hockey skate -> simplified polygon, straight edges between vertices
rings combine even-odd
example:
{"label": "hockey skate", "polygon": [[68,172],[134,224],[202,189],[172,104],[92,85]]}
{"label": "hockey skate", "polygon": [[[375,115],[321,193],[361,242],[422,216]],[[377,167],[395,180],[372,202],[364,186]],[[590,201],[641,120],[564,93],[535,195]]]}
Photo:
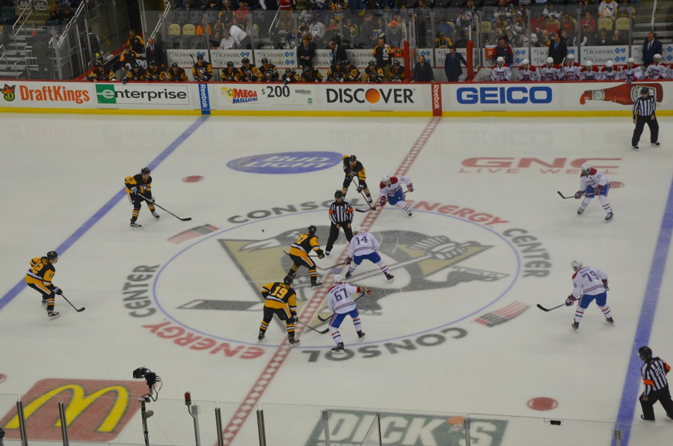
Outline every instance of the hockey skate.
{"label": "hockey skate", "polygon": [[328,257],[330,256],[331,251],[327,250],[325,252],[325,256]]}
{"label": "hockey skate", "polygon": [[293,337],[289,337],[288,341],[291,347],[298,347],[300,344],[300,340]]}
{"label": "hockey skate", "polygon": [[614,214],[611,212],[606,216],[605,221],[608,222],[613,220]]}
{"label": "hockey skate", "polygon": [[322,285],[322,283],[317,281],[317,279],[313,278],[312,277],[310,283],[311,287],[318,287],[318,286]]}
{"label": "hockey skate", "polygon": [[59,317],[60,315],[60,313],[55,311],[48,311],[48,318],[49,316],[50,320],[53,320]]}
{"label": "hockey skate", "polygon": [[265,339],[265,335],[264,332],[260,331],[258,337],[258,343],[264,340]]}
{"label": "hockey skate", "polygon": [[572,327],[576,333],[579,328],[579,322],[573,322]]}
{"label": "hockey skate", "polygon": [[371,196],[366,196],[366,199],[368,204],[372,204],[373,202],[373,200]]}
{"label": "hockey skate", "polygon": [[577,211],[578,216],[579,215],[582,215],[584,211],[584,208],[580,207]]}
{"label": "hockey skate", "polygon": [[359,340],[361,343],[364,340],[365,336],[365,332],[361,331],[359,331],[357,332]]}
{"label": "hockey skate", "polygon": [[413,215],[411,211],[407,211],[407,215],[410,217]]}
{"label": "hockey skate", "polygon": [[644,417],[646,416],[642,415],[639,417],[643,420],[648,421],[655,422],[655,419],[649,419]]}
{"label": "hockey skate", "polygon": [[386,278],[391,284],[394,280],[394,276],[393,275],[389,273],[385,273]]}
{"label": "hockey skate", "polygon": [[338,343],[337,346],[331,349],[331,352],[340,354],[345,352],[344,344],[342,343]]}
{"label": "hockey skate", "polygon": [[640,150],[638,149],[640,148],[636,145],[631,147],[636,151]]}
{"label": "hockey skate", "polygon": [[657,147],[660,146],[660,142],[654,142],[656,143],[652,143],[652,147],[653,146]]}
{"label": "hockey skate", "polygon": [[607,318],[606,319],[606,320],[609,324],[614,325],[614,319],[611,317]]}
{"label": "hockey skate", "polygon": [[132,228],[139,228],[143,226],[133,221],[131,221],[130,226]]}
{"label": "hockey skate", "polygon": [[345,274],[345,278],[347,279],[351,277],[352,275],[351,271],[350,270]]}
{"label": "hockey skate", "polygon": [[154,218],[158,219],[160,218],[159,214],[155,211],[152,211],[152,214]]}

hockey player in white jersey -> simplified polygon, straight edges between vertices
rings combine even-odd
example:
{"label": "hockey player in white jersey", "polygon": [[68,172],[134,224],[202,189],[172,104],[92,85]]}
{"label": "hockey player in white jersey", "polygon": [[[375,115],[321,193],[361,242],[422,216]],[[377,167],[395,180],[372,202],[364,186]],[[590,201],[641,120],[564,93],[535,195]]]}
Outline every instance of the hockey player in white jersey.
{"label": "hockey player in white jersey", "polygon": [[402,184],[406,184],[408,192],[413,192],[414,188],[411,179],[405,176],[392,176],[384,175],[380,183],[380,191],[379,206],[381,207],[385,206],[386,202],[401,208],[406,212],[408,216],[412,216],[412,213],[408,204],[404,200],[404,193],[401,186]]}
{"label": "hockey player in white jersey", "polygon": [[603,69],[600,73],[600,79],[606,81],[613,81],[622,79],[620,69],[618,66],[615,66],[613,61],[608,61]]}
{"label": "hockey player in white jersey", "polygon": [[358,227],[353,228],[353,237],[350,242],[350,245],[346,262],[349,266],[346,274],[346,278],[350,277],[358,266],[366,259],[375,264],[380,268],[388,281],[392,282],[395,278],[389,271],[388,267],[382,260],[377,251],[380,247],[380,244],[374,235],[364,231]]}
{"label": "hockey player in white jersey", "polygon": [[346,316],[351,316],[360,341],[364,340],[365,334],[362,330],[359,314],[356,303],[352,296],[357,293],[371,294],[370,288],[356,287],[345,283],[340,275],[334,276],[334,284],[328,292],[327,299],[327,306],[334,313],[329,322],[329,331],[337,346],[331,349],[335,353],[344,353],[344,344],[338,329]]}
{"label": "hockey player in white jersey", "polygon": [[581,80],[600,80],[601,75],[597,67],[593,67],[593,63],[591,60],[587,60],[581,70],[580,75]]}
{"label": "hockey player in white jersey", "polygon": [[607,215],[605,221],[612,221],[614,216],[613,211],[607,197],[610,188],[610,184],[606,176],[602,173],[591,167],[588,163],[584,163],[581,168],[580,189],[576,192],[575,197],[577,199],[584,197],[580,207],[577,212],[580,216],[584,212],[594,197],[598,196],[600,202]]}
{"label": "hockey player in white jersey", "polygon": [[498,57],[496,62],[496,66],[492,68],[491,74],[491,78],[493,82],[503,82],[511,80],[511,68],[505,65],[505,61],[503,57]]}
{"label": "hockey player in white jersey", "polygon": [[661,63],[661,55],[655,54],[653,57],[653,63],[648,66],[645,72],[645,78],[648,80],[657,80],[666,79],[668,76],[668,69],[665,65]]}
{"label": "hockey player in white jersey", "polygon": [[576,81],[580,80],[580,76],[579,78],[581,68],[579,64],[575,62],[573,54],[569,54],[566,61],[560,68],[561,76],[561,80],[566,81]]}
{"label": "hockey player in white jersey", "polygon": [[629,58],[627,61],[627,65],[621,70],[622,74],[622,78],[626,80],[629,83],[642,79],[643,75],[643,72],[640,66],[635,64],[634,58]]}
{"label": "hockey player in white jersey", "polygon": [[518,71],[518,80],[526,82],[534,82],[539,80],[538,74],[539,75],[538,71],[535,67],[531,66],[528,59],[524,59]]}
{"label": "hockey player in white jersey", "polygon": [[576,331],[578,328],[585,311],[594,300],[603,313],[608,323],[614,324],[610,309],[607,304],[608,278],[606,273],[596,268],[583,266],[582,260],[575,260],[570,264],[574,271],[573,278],[573,290],[566,300],[566,306],[571,306],[579,299],[578,307],[576,310],[572,327]]}
{"label": "hockey player in white jersey", "polygon": [[556,81],[560,78],[561,74],[560,68],[554,64],[553,58],[549,57],[546,61],[546,63],[540,67],[540,79],[543,81]]}

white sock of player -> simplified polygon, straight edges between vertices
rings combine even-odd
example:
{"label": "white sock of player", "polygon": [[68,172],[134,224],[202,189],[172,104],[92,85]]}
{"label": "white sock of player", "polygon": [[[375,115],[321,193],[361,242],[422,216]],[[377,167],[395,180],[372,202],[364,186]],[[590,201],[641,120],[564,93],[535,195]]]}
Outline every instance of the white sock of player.
{"label": "white sock of player", "polygon": [[410,207],[405,201],[401,201],[395,204],[397,205],[394,205],[401,208],[407,213],[409,213],[410,209]]}
{"label": "white sock of player", "polygon": [[362,327],[360,318],[358,317],[353,319],[353,323],[355,328],[358,332],[362,331]]}
{"label": "white sock of player", "polygon": [[606,318],[611,318],[611,311],[608,305],[607,305],[603,307],[599,307],[603,313]]}
{"label": "white sock of player", "polygon": [[342,343],[343,342],[339,332],[337,328],[333,327],[330,326],[329,328],[331,336],[332,336],[336,344]]}
{"label": "white sock of player", "polygon": [[388,266],[387,265],[382,262],[384,261],[379,261],[377,264],[381,270],[384,274],[388,274],[389,272]]}
{"label": "white sock of player", "polygon": [[583,317],[584,311],[585,310],[578,307],[576,311],[574,321],[578,323],[580,322]]}
{"label": "white sock of player", "polygon": [[348,268],[348,272],[352,275],[355,270],[355,266],[356,267],[353,263],[351,263]]}
{"label": "white sock of player", "polygon": [[587,197],[585,196],[582,202],[580,207],[582,210],[586,210],[593,198],[594,197]]}
{"label": "white sock of player", "polygon": [[602,195],[601,194],[598,198],[602,205],[604,210],[605,210],[606,214],[608,214],[612,213],[612,209],[606,197]]}

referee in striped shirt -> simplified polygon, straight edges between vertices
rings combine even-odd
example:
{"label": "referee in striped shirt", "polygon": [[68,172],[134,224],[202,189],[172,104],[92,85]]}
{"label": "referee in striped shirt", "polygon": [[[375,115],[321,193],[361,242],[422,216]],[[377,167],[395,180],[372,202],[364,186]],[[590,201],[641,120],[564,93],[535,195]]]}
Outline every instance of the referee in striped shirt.
{"label": "referee in striped shirt", "polygon": [[638,144],[644,129],[645,124],[647,124],[651,133],[650,140],[653,146],[660,146],[658,139],[659,127],[655,114],[656,108],[656,100],[654,96],[651,96],[648,88],[644,87],[640,91],[641,96],[636,101],[633,107],[633,122],[636,126],[632,138],[632,149],[639,150]]}
{"label": "referee in striped shirt", "polygon": [[641,368],[641,374],[646,388],[640,398],[643,414],[641,418],[648,421],[655,421],[654,411],[653,406],[658,400],[666,411],[669,418],[673,419],[673,401],[671,397],[666,376],[671,369],[667,363],[658,357],[654,357],[651,349],[646,346],[642,346],[638,351],[641,359],[644,363]]}
{"label": "referee in striped shirt", "polygon": [[353,236],[351,227],[351,223],[353,219],[353,209],[350,203],[344,199],[344,194],[342,190],[337,190],[334,195],[335,199],[331,204],[328,212],[331,223],[330,232],[326,247],[325,255],[329,256],[333,246],[339,235],[339,229],[343,229],[349,243]]}

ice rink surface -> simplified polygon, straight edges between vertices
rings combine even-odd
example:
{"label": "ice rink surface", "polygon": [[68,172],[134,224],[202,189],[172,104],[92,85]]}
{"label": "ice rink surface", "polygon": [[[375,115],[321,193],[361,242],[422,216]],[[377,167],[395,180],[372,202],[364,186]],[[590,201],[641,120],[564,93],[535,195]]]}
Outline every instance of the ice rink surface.
{"label": "ice rink surface", "polygon": [[[188,390],[196,400],[222,402],[224,426],[232,445],[256,444],[255,408],[264,408],[270,446],[320,444],[319,409],[336,406],[332,440],[361,445],[372,413],[384,411],[386,444],[459,444],[460,417],[473,418],[473,445],[609,445],[616,421],[622,420],[630,445],[668,444],[673,436],[673,424],[657,405],[655,425],[640,421],[637,340],[649,342],[655,354],[672,363],[673,263],[666,263],[673,220],[670,118],[661,118],[662,147],[650,147],[646,130],[639,154],[630,149],[630,119],[348,119],[5,115],[0,120],[2,136],[0,291],[0,416],[9,411],[17,398],[45,379],[131,381],[131,370],[143,365],[160,374],[165,384],[149,428],[156,444],[191,444],[190,421],[178,399]],[[348,352],[340,358],[331,354],[332,338],[298,327],[301,347],[288,349],[282,325],[274,320],[262,345],[256,341],[261,315],[261,286],[282,279],[291,262],[283,252],[308,225],[315,224],[323,247],[330,227],[326,209],[343,179],[340,156],[353,153],[362,161],[375,199],[381,174],[403,173],[413,179],[412,218],[387,205],[381,212],[356,213],[356,223],[370,230],[382,243],[381,254],[397,279],[390,285],[374,265],[364,261],[350,282],[375,291],[358,302],[367,339],[360,345],[349,318],[341,328]],[[570,262],[577,258],[610,274],[609,304],[617,324],[609,326],[594,303],[587,311],[577,334],[570,328],[574,311],[565,307],[545,314],[535,307],[561,305],[572,289]],[[30,259],[54,249],[61,253],[54,282],[83,312],[78,314],[57,297],[58,320],[49,321],[36,292],[21,287]],[[317,290],[307,286],[307,269],[301,269],[296,283],[301,321],[321,330],[327,327],[316,316],[326,316],[323,299],[331,280],[330,266],[343,261],[346,242],[342,233],[330,257],[318,261],[325,284]],[[140,213],[141,230],[128,228],[132,208],[122,191],[123,180],[148,164],[152,167],[153,191],[158,204],[193,221],[181,222],[159,209],[161,220],[154,220],[145,206]],[[616,218],[609,224],[597,199],[581,217],[575,214],[580,201],[560,199],[557,190],[571,196],[579,187],[579,167],[585,160],[604,172],[613,183],[609,196]],[[135,417],[114,442],[141,443],[140,423]],[[347,198],[362,210],[366,205],[351,185]],[[533,417],[573,420],[554,427]],[[289,152],[303,152],[304,160],[280,159]],[[215,442],[214,430],[209,423],[203,441]],[[6,416],[0,423],[15,438]],[[212,406],[204,403],[207,423]]]}

